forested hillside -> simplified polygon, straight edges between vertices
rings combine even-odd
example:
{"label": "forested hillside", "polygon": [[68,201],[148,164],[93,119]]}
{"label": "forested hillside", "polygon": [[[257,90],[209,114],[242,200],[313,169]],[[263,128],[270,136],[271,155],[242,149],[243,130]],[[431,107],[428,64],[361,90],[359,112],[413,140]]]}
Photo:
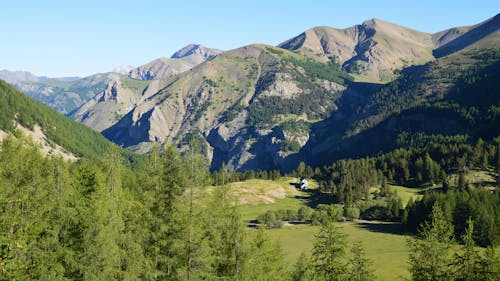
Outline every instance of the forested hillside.
{"label": "forested hillside", "polygon": [[[377,161],[371,160],[338,163],[343,167],[340,182],[335,183],[336,165],[326,169],[325,174],[332,168],[333,184],[347,187],[343,207],[336,204],[318,205],[313,219],[320,227],[310,254],[301,255],[295,266],[285,265],[280,245],[270,238],[265,226],[254,229],[246,227],[241,216],[237,197],[227,184],[234,176],[223,170],[211,176],[208,171],[208,166],[196,149],[189,150],[181,157],[175,147],[155,148],[142,168],[133,170],[124,166],[124,160],[116,147],[111,147],[99,161],[64,162],[59,158],[46,158],[31,142],[8,137],[0,143],[0,222],[0,280],[253,280],[360,280],[375,280],[373,268],[360,244],[348,245],[338,220],[354,217],[361,203],[366,205],[362,215],[372,214],[377,205],[373,205],[365,194],[358,197],[357,180],[371,179],[374,174],[386,175],[383,171],[377,172]],[[409,239],[411,249],[409,269],[413,280],[419,280],[422,273],[432,278],[446,274],[450,280],[461,280],[463,271],[473,280],[496,280],[500,273],[494,246],[498,243],[497,225],[499,216],[497,192],[457,188],[439,195],[431,193],[415,203],[408,203],[406,210],[400,205],[392,208],[393,194],[384,189],[384,176],[377,202],[386,202],[392,218],[402,217],[409,228],[422,217],[421,212],[428,212],[428,222],[421,224],[420,239]],[[433,181],[433,174],[439,165],[425,157],[422,173],[423,181]],[[470,216],[463,223],[463,206],[487,208],[488,212]],[[324,174],[302,164],[296,173],[316,173],[319,178]],[[343,200],[338,192],[323,191],[325,196],[334,196],[336,201]],[[308,214],[300,210],[299,214],[306,224],[311,222]],[[479,252],[475,247],[476,243],[489,245],[486,251]],[[381,162],[390,175],[395,168],[386,162]],[[206,188],[214,180],[222,184],[216,187]],[[456,234],[463,245],[454,244]],[[457,223],[453,214],[461,214]],[[488,220],[483,220],[484,214],[490,215]],[[482,223],[493,221],[491,227]],[[457,198],[452,204],[447,198]],[[266,222],[267,228],[275,226]],[[488,145],[481,152],[492,148]]]}
{"label": "forested hillside", "polygon": [[[4,81],[0,81],[0,130],[17,135],[16,127],[19,125],[32,131],[35,126],[40,126],[42,131],[48,139],[48,141],[63,147],[68,152],[74,154],[78,157],[91,158],[95,158],[104,154],[113,144],[104,138],[103,136],[89,128],[74,121],[64,116],[52,109],[26,96],[15,89]],[[122,150],[122,154],[130,158],[132,162],[140,158],[131,152]]]}

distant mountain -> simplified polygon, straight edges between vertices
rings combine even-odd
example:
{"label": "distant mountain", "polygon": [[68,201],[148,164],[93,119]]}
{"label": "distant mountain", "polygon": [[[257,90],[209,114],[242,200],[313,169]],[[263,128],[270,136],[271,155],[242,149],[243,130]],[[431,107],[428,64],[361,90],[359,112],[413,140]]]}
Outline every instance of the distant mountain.
{"label": "distant mountain", "polygon": [[8,71],[4,70],[0,72],[0,78],[11,84],[20,91],[30,96],[39,101],[50,106],[63,114],[68,114],[85,103],[104,89],[108,81],[121,77],[116,73],[109,73],[97,74],[82,78],[76,77],[66,77],[58,78],[38,77],[28,72],[20,71]]}
{"label": "distant mountain", "polygon": [[134,66],[126,65],[123,65],[116,67],[111,70],[111,72],[117,73],[123,75],[128,75],[128,74],[131,70],[135,68]]}
{"label": "distant mountain", "polygon": [[186,71],[203,62],[214,57],[221,52],[220,50],[207,48],[201,45],[195,44],[190,44],[175,53],[169,58],[160,58],[138,67],[129,72],[129,77],[141,80],[149,80],[167,78],[173,75]]}
{"label": "distant mountain", "polygon": [[251,45],[222,53],[210,60],[195,67],[191,70],[160,81],[162,85],[157,93],[144,95],[131,111],[114,125],[103,131],[104,135],[115,142],[140,152],[148,151],[155,142],[163,143],[171,139],[183,146],[194,140],[200,141],[215,168],[225,161],[232,169],[253,169],[264,168],[268,169],[280,166],[287,155],[294,152],[307,142],[309,136],[308,127],[310,122],[327,117],[336,107],[335,101],[344,89],[345,75],[340,69],[311,60],[289,51],[266,45]]}
{"label": "distant mountain", "polygon": [[[230,169],[292,169],[301,161],[315,165],[328,164],[337,159],[374,155],[403,146],[414,138],[431,138],[435,134],[453,137],[459,135],[471,140],[481,137],[488,139],[499,133],[500,91],[498,87],[500,52],[499,15],[470,27],[456,27],[433,34],[424,33],[376,19],[345,29],[318,27],[308,30],[276,47],[254,44],[223,52],[198,45],[189,45],[175,53],[171,58],[162,58],[131,70],[127,78],[115,73],[102,80],[97,91],[70,114],[72,118],[99,131],[110,140],[129,149],[143,153],[149,151],[153,144],[172,141],[183,149],[192,141],[199,143],[215,170],[225,162]],[[42,82],[25,82],[30,85]]]}
{"label": "distant mountain", "polygon": [[[500,14],[492,18],[472,27],[459,29],[454,29],[447,31],[439,38],[442,38],[446,36],[447,40],[445,41],[441,39],[437,41],[441,43],[433,52],[436,57],[442,57],[463,49],[480,41],[486,42],[485,38],[490,38],[491,41],[498,37],[498,33],[500,28]],[[450,32],[458,35],[454,38],[449,36]]]}
{"label": "distant mountain", "polygon": [[106,84],[106,88],[69,115],[73,119],[90,127],[98,131],[101,131],[116,123],[122,117],[132,109],[135,104],[143,95],[143,91],[147,88],[153,91],[158,91],[155,81],[145,81],[137,80],[126,77],[115,77]]}
{"label": "distant mountain", "polygon": [[43,79],[29,72],[25,71],[18,71],[0,70],[0,78],[8,83],[13,84],[25,81],[38,81],[43,80]]}

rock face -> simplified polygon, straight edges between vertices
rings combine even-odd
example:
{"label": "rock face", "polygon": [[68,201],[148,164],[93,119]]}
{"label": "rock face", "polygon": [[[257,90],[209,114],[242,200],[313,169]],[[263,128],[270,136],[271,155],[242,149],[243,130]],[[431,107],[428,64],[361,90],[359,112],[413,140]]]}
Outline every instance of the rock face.
{"label": "rock face", "polygon": [[167,78],[173,75],[186,71],[203,62],[214,57],[221,52],[220,50],[207,48],[201,45],[194,44],[190,44],[175,53],[169,58],[160,58],[152,61],[146,64],[133,69],[129,73],[129,77],[141,80],[149,80]]}
{"label": "rock face", "polygon": [[142,96],[158,90],[157,86],[159,82],[144,81],[140,81],[125,77],[116,77],[107,83],[105,89],[99,93],[71,114],[70,117],[76,121],[84,124],[98,131],[104,130],[119,121],[124,115],[128,113]]}
{"label": "rock face", "polygon": [[[309,136],[307,131],[300,133],[285,132],[280,126],[294,115],[305,122],[319,114],[325,114],[335,106],[334,102],[346,87],[335,82],[322,79],[310,84],[297,83],[296,78],[308,76],[304,69],[287,58],[300,59],[296,54],[270,46],[260,45],[251,45],[223,53],[197,66],[191,70],[160,81],[166,86],[158,92],[146,98],[142,98],[123,118],[103,132],[106,137],[119,144],[141,152],[147,151],[154,142],[164,143],[170,140],[185,146],[190,139],[199,139],[206,148],[207,155],[212,162],[212,166],[216,168],[224,162],[232,169],[251,169],[265,168],[272,169],[281,165],[288,154],[282,151],[285,142],[292,141],[304,145]],[[317,112],[310,112],[300,109],[302,105],[301,98],[310,95],[312,100],[315,91],[326,100],[321,107],[316,108]],[[266,105],[269,99],[277,102],[284,101],[297,111],[281,109],[277,111]],[[259,110],[268,111],[277,117],[263,120],[256,113]],[[256,117],[260,121],[251,124]],[[293,129],[293,122],[287,124]]]}

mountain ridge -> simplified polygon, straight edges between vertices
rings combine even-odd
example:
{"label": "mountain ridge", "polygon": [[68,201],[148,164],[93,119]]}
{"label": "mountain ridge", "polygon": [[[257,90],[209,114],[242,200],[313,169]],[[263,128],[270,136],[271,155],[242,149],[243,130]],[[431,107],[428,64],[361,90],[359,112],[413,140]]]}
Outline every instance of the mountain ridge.
{"label": "mountain ridge", "polygon": [[[225,162],[228,168],[235,170],[260,169],[292,169],[301,161],[320,163],[341,157],[364,157],[395,147],[394,143],[378,141],[383,132],[396,138],[395,130],[421,130],[425,133],[439,132],[439,128],[425,127],[426,114],[444,114],[449,118],[433,119],[460,124],[467,122],[451,113],[452,109],[440,108],[454,102],[451,92],[472,87],[461,80],[482,81],[475,89],[485,89],[494,75],[495,64],[486,65],[497,60],[499,37],[498,16],[469,27],[455,27],[432,34],[422,32],[377,19],[372,19],[348,28],[314,27],[276,46],[253,44],[223,52],[211,53],[198,44],[190,44],[173,54],[171,58],[159,59],[160,66],[147,76],[148,64],[138,67],[145,77],[120,76],[108,81],[102,90],[72,114],[73,118],[99,131],[109,139],[134,151],[145,153],[156,143],[174,142],[183,150],[192,141],[197,141],[215,170]],[[189,68],[174,74],[170,62],[183,63],[190,60],[196,62]],[[489,106],[496,107],[495,93],[487,89]],[[452,105],[465,111],[474,110],[469,101],[463,104]],[[470,128],[459,133],[477,135],[477,130]],[[402,120],[407,120],[413,126],[405,127]],[[459,131],[441,129],[442,132],[455,133]],[[373,142],[373,147],[366,147],[364,142]],[[488,124],[495,124],[495,119],[487,119]],[[484,77],[475,77],[476,73],[483,73]],[[444,55],[435,57],[442,49]],[[420,110],[420,115],[410,114]]]}
{"label": "mountain ridge", "polygon": [[128,74],[129,77],[140,80],[150,80],[166,78],[188,70],[205,61],[212,58],[221,52],[220,50],[207,48],[200,44],[190,44],[177,51],[169,58],[159,58],[131,70]]}

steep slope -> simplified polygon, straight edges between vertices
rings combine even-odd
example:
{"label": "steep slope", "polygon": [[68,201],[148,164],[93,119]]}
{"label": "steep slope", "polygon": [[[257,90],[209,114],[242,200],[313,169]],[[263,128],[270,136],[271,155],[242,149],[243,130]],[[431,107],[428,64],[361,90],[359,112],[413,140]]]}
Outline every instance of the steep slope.
{"label": "steep slope", "polygon": [[[479,41],[483,41],[483,45],[485,41],[484,39],[487,37],[491,38],[498,37],[498,33],[500,28],[500,14],[499,14],[477,25],[464,30],[463,30],[461,34],[455,38],[447,38],[446,43],[441,45],[433,51],[435,57],[442,57],[463,49],[469,46],[474,44]],[[442,38],[439,40],[442,44],[443,42]],[[444,35],[449,35],[449,31]]]}
{"label": "steep slope", "polygon": [[[500,124],[498,119],[500,104],[500,89],[498,85],[500,78],[500,32],[498,28],[494,32],[477,39],[472,45],[463,44],[464,48],[456,51],[451,54],[421,66],[410,67],[404,70],[399,78],[371,94],[364,102],[358,103],[354,113],[348,101],[339,100],[339,111],[334,114],[331,119],[316,126],[313,130],[316,137],[303,148],[301,155],[311,163],[318,164],[327,163],[332,159],[347,157],[361,157],[391,150],[411,143],[415,143],[415,139],[432,139],[432,135],[442,135],[450,137],[461,135],[470,140],[480,137],[487,139],[500,134]],[[459,41],[462,35],[469,41],[467,30],[448,42]]]}
{"label": "steep slope", "polygon": [[138,151],[147,151],[154,142],[163,143],[171,139],[182,145],[194,139],[202,143],[215,169],[223,162],[227,162],[231,168],[240,169],[274,168],[291,152],[308,140],[307,126],[313,120],[321,120],[328,116],[335,107],[335,100],[342,94],[345,74],[337,67],[316,62],[288,51],[265,45],[251,45],[223,53],[191,70],[162,81],[166,86],[152,96],[147,97],[143,96],[134,108],[117,123],[102,133],[112,141]]}
{"label": "steep slope", "polygon": [[342,65],[343,68],[355,76],[359,81],[386,82],[396,77],[394,72],[406,66],[426,63],[434,59],[431,51],[434,46],[431,35],[403,27],[377,19],[373,19],[346,29],[338,29],[327,27],[317,27],[306,31],[298,36],[278,45],[283,48],[296,51],[320,62],[326,62],[333,60]]}
{"label": "steep slope", "polygon": [[84,124],[98,131],[101,131],[116,123],[120,118],[130,111],[146,89],[157,91],[156,83],[151,83],[151,81],[145,81],[137,80],[126,77],[112,79],[108,82],[105,89],[75,111],[69,116],[76,121]]}
{"label": "steep slope", "polygon": [[[52,149],[60,148],[66,155],[70,155],[76,157],[82,157],[91,158],[102,155],[112,144],[101,135],[91,129],[68,118],[48,107],[19,92],[10,85],[0,79],[0,131],[3,136],[8,133],[16,135],[19,130],[23,131],[24,135],[37,135],[37,141],[41,140]],[[124,150],[121,152],[130,159],[136,159],[133,153]]]}
{"label": "steep slope", "polygon": [[214,57],[221,52],[220,50],[207,48],[201,45],[194,44],[190,44],[175,53],[169,58],[160,58],[152,61],[146,64],[133,69],[129,73],[129,77],[141,80],[149,80],[167,78],[173,75],[186,71],[203,62]]}

